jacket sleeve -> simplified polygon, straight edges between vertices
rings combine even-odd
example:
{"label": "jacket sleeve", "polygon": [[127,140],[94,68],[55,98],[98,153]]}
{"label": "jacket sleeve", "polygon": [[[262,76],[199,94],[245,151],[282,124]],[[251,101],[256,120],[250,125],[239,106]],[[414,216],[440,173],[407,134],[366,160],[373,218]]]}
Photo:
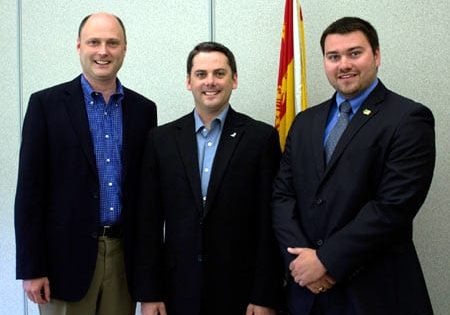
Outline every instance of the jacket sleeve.
{"label": "jacket sleeve", "polygon": [[281,156],[278,134],[275,129],[271,128],[271,131],[267,137],[260,155],[258,178],[258,204],[258,241],[256,249],[256,262],[255,277],[252,294],[251,303],[274,308],[281,304],[281,293],[283,276],[282,269],[281,257],[277,248],[276,241],[272,227],[271,210],[270,205],[272,186],[273,181],[279,166],[280,154]]}
{"label": "jacket sleeve", "polygon": [[136,232],[134,254],[133,291],[134,299],[143,302],[155,302],[164,301],[165,293],[164,281],[165,277],[163,244],[164,228],[164,222],[160,196],[160,185],[158,165],[153,139],[153,132],[150,132],[143,155],[141,177],[136,218]]}
{"label": "jacket sleeve", "polygon": [[288,270],[289,263],[296,257],[287,252],[287,247],[310,247],[310,244],[302,230],[300,224],[296,206],[297,206],[296,195],[294,189],[293,178],[293,174],[291,166],[291,162],[294,157],[292,156],[293,152],[292,147],[293,135],[295,135],[296,124],[294,122],[289,133],[281,161],[279,170],[273,185],[272,204],[272,214],[273,226],[283,258],[286,270]]}
{"label": "jacket sleeve", "polygon": [[20,152],[18,178],[15,202],[15,223],[16,245],[16,277],[19,279],[29,279],[46,276],[47,270],[45,232],[48,187],[47,176],[47,163],[48,157],[46,121],[42,103],[38,94],[33,94],[30,99],[27,111],[24,120],[22,135],[22,140]]}

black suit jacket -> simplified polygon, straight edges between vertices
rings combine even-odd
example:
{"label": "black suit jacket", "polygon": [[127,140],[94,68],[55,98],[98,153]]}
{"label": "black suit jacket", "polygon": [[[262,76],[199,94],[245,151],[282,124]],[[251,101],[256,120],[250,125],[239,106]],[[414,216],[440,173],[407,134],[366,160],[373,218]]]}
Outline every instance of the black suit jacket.
{"label": "black suit jacket", "polygon": [[[336,289],[342,289],[348,294],[358,315],[401,314],[432,314],[431,307],[423,276],[412,240],[413,219],[424,201],[431,182],[435,161],[435,146],[434,121],[431,111],[424,106],[389,91],[380,82],[355,115],[340,140],[327,167],[324,160],[323,137],[329,111],[334,102],[334,98],[298,114],[289,133],[286,148],[274,186],[273,209],[274,227],[287,265],[292,259],[285,250],[289,246],[314,248],[328,271],[337,281]],[[305,287],[296,298],[305,305],[311,305],[313,296]]]}
{"label": "black suit jacket", "polygon": [[[272,307],[276,307],[281,280],[281,261],[271,226],[270,201],[272,181],[278,168],[280,149],[277,133],[274,128],[238,113],[230,108],[226,118],[214,162],[208,189],[208,198],[204,207],[202,202],[195,130],[193,113],[152,131],[147,143],[143,164],[141,197],[138,212],[138,230],[136,268],[136,299],[140,301],[165,301],[170,315],[181,314],[244,314],[249,303]],[[163,239],[163,227],[165,223],[165,235]]]}
{"label": "black suit jacket", "polygon": [[[96,263],[97,249],[97,232],[99,225],[99,180],[80,79],[79,76],[72,81],[32,94],[24,121],[20,156],[18,181],[15,205],[15,218],[17,257],[17,279],[29,279],[48,276],[52,297],[69,301],[77,301],[85,295],[90,284]],[[129,258],[134,204],[143,149],[147,133],[156,123],[156,108],[153,102],[124,87],[124,98],[122,102],[123,120],[123,173],[122,219],[125,231],[125,253],[128,269],[131,264]]]}

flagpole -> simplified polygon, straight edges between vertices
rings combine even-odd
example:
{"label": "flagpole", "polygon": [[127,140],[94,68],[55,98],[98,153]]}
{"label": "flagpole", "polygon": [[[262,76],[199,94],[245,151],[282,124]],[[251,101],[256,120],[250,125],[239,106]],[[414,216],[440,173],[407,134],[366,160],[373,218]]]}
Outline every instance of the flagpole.
{"label": "flagpole", "polygon": [[300,69],[301,77],[300,81],[301,101],[299,106],[300,110],[304,110],[308,107],[307,100],[306,65],[306,48],[304,31],[303,14],[300,3],[300,0],[296,0],[297,8],[297,13],[299,45],[300,53],[299,52],[300,60]]}

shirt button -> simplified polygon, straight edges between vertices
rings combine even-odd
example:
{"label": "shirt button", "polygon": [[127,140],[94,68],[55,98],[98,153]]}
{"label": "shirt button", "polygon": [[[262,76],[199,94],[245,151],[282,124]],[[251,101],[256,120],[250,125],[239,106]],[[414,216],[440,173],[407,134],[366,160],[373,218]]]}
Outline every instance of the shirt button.
{"label": "shirt button", "polygon": [[109,209],[110,211],[114,211],[114,207],[110,207]]}
{"label": "shirt button", "polygon": [[109,114],[105,111],[104,114],[105,116]]}
{"label": "shirt button", "polygon": [[320,239],[316,241],[316,245],[318,246],[322,246],[323,245],[323,241],[324,240]]}
{"label": "shirt button", "polygon": [[112,187],[110,186],[113,186],[113,184],[114,183],[110,182],[109,181],[108,186]]}
{"label": "shirt button", "polygon": [[108,133],[107,135],[106,133],[105,138],[108,139],[109,137]]}
{"label": "shirt button", "polygon": [[110,159],[108,157],[106,160],[107,163],[110,163]]}
{"label": "shirt button", "polygon": [[208,142],[207,145],[209,147],[213,146],[212,145],[212,142]]}
{"label": "shirt button", "polygon": [[204,171],[205,173],[209,172],[209,168],[205,168]]}
{"label": "shirt button", "polygon": [[92,105],[94,104],[94,101],[90,101],[89,104]]}

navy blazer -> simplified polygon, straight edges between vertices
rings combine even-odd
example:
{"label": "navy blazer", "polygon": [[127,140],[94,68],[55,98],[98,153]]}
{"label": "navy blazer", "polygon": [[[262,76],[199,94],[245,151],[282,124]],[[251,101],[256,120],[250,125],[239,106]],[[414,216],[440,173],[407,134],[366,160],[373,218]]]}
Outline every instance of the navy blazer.
{"label": "navy blazer", "polygon": [[[334,102],[334,98],[298,114],[290,130],[285,151],[274,186],[273,207],[274,227],[287,265],[293,258],[285,251],[288,246],[313,248],[317,250],[317,255],[328,271],[337,281],[337,288],[342,288],[350,299],[358,315],[401,314],[433,314],[424,279],[412,239],[413,220],[424,201],[431,183],[435,161],[435,146],[434,119],[430,110],[424,106],[387,90],[380,81],[352,119],[342,136],[329,162],[325,165],[323,145],[323,137],[329,111]],[[295,298],[306,306],[304,314],[308,314],[314,296],[305,288],[301,288]]]}
{"label": "navy blazer", "polygon": [[[19,165],[19,171],[15,205],[15,221],[17,256],[17,266],[16,271],[18,279],[31,279],[45,276],[49,278],[52,297],[68,301],[79,301],[88,290],[95,268],[98,244],[97,232],[99,225],[99,180],[82,89],[79,76],[72,81],[40,91],[31,95],[23,126]],[[131,265],[130,257],[134,204],[143,149],[148,131],[156,125],[156,108],[153,102],[124,87],[124,97],[122,102],[123,120],[123,142],[122,157],[123,163],[122,218],[124,229],[125,257],[128,272]]]}
{"label": "navy blazer", "polygon": [[[227,314],[244,314],[249,303],[272,307],[278,307],[282,279],[281,260],[271,225],[270,205],[271,185],[279,165],[280,149],[277,131],[272,127],[229,109],[215,157],[208,189],[208,199],[203,207],[193,113],[152,131],[147,143],[143,164],[141,193],[138,211],[138,229],[136,268],[135,273],[136,299],[140,301],[164,301],[170,315]],[[166,233],[163,238],[163,225]]]}

